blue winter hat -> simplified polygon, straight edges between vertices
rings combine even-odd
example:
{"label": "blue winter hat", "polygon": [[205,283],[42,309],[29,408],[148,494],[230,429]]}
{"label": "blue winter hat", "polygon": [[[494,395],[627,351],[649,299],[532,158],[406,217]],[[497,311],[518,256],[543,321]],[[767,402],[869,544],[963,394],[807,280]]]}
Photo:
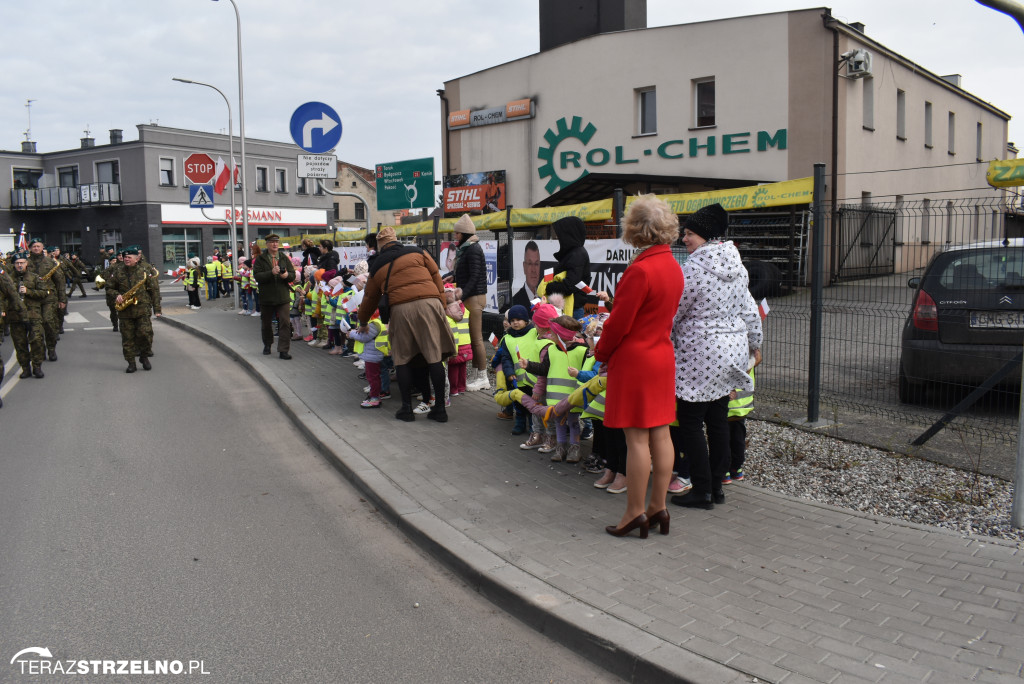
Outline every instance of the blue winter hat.
{"label": "blue winter hat", "polygon": [[509,321],[516,320],[523,320],[529,322],[530,318],[530,314],[527,308],[522,305],[513,305],[508,311],[507,317]]}

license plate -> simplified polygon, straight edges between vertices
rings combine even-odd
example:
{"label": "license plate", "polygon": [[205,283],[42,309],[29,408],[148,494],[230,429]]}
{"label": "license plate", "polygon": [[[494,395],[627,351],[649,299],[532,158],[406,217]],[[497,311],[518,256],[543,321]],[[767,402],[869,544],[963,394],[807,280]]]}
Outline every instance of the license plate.
{"label": "license plate", "polygon": [[977,311],[970,314],[970,327],[976,328],[1024,329],[1024,311]]}

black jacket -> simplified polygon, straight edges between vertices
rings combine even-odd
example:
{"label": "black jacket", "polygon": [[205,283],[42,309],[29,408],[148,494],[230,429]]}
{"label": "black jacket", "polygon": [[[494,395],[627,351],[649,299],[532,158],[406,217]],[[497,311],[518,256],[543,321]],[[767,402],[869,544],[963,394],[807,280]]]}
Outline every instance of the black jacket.
{"label": "black jacket", "polygon": [[340,258],[339,254],[333,249],[321,254],[321,255],[317,263],[317,269],[333,270],[337,272],[339,268]]}
{"label": "black jacket", "polygon": [[577,217],[565,217],[556,221],[552,227],[559,242],[559,251],[553,255],[557,262],[555,273],[566,272],[564,283],[571,286],[574,297],[574,305],[577,309],[582,307],[584,294],[574,286],[581,281],[589,285],[591,281],[590,265],[589,256],[584,246],[586,239],[586,227],[583,221]]}
{"label": "black jacket", "polygon": [[462,289],[462,298],[465,299],[472,296],[487,294],[487,280],[486,261],[482,248],[476,241],[466,247],[456,262],[454,271],[456,285]]}

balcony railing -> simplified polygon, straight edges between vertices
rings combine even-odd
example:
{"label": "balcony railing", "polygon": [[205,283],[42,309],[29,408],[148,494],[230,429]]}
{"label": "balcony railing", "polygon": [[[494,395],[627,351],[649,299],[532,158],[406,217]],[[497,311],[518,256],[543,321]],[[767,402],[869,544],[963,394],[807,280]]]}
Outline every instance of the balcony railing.
{"label": "balcony railing", "polygon": [[61,208],[75,208],[83,206],[121,205],[121,194],[120,185],[116,183],[94,183],[73,187],[55,187],[32,189],[11,189],[11,208],[15,210],[37,210]]}

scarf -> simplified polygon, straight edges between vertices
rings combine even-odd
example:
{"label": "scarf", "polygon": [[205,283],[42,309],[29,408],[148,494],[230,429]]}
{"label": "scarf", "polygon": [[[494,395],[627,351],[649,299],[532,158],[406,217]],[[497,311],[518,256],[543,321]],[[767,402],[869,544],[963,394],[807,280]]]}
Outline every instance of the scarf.
{"label": "scarf", "polygon": [[456,263],[460,260],[465,250],[472,244],[478,243],[479,239],[477,235],[471,235],[459,245],[456,251]]}

